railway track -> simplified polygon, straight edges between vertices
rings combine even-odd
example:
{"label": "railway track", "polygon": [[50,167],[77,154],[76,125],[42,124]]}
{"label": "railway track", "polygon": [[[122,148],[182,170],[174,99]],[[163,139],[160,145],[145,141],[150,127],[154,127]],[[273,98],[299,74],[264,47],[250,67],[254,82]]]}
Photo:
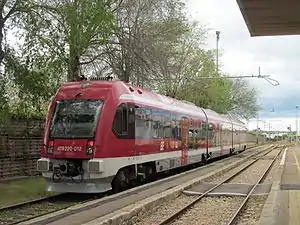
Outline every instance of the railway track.
{"label": "railway track", "polygon": [[80,194],[62,193],[58,194],[21,203],[12,205],[7,207],[0,208],[0,225],[9,225],[16,224],[22,222],[51,213],[61,210],[80,203],[84,203],[92,200],[106,196],[109,193],[104,193],[100,195],[92,194]]}
{"label": "railway track", "polygon": [[[64,209],[68,208],[74,205],[84,203],[107,196],[113,193],[109,191],[101,194],[80,194],[64,193],[50,196],[29,201],[5,207],[0,208],[0,225],[10,225],[15,224],[26,221],[45,215]],[[163,179],[161,178],[168,177],[190,169],[186,168],[184,169],[176,170],[176,172],[171,172],[168,174],[163,174],[159,176],[156,180]],[[223,157],[221,161],[225,162],[233,157]],[[259,146],[255,146],[251,148],[256,148]],[[212,160],[211,162],[218,161],[216,160]],[[208,163],[207,166],[211,163]]]}
{"label": "railway track", "polygon": [[[169,216],[165,218],[160,222],[155,225],[165,225],[170,224],[190,209],[197,203],[201,200],[209,196],[209,194],[222,185],[229,182],[242,173],[265,156],[267,155],[275,149],[272,149],[267,151],[260,155],[251,162],[247,164],[236,172],[215,185],[213,187],[206,191],[202,194],[195,198],[192,198],[190,202],[183,207],[177,210],[172,214]],[[225,223],[223,224],[231,225],[235,224],[236,221],[238,217],[246,205],[251,196],[253,192],[257,187],[264,179],[268,173],[275,161],[282,151],[284,149],[280,149],[276,155],[273,158],[270,163],[260,176],[256,183],[255,183],[251,189],[241,202],[237,208],[235,212],[229,212],[233,214],[232,215],[231,218]]]}

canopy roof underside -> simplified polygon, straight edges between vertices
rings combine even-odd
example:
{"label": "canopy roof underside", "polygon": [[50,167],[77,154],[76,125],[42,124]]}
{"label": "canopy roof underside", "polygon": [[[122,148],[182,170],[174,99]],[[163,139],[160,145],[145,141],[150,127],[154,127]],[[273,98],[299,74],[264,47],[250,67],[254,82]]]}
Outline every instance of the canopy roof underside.
{"label": "canopy roof underside", "polygon": [[239,7],[249,31],[251,36],[264,36],[287,35],[293,35],[300,34],[300,0],[241,0],[237,0]]}

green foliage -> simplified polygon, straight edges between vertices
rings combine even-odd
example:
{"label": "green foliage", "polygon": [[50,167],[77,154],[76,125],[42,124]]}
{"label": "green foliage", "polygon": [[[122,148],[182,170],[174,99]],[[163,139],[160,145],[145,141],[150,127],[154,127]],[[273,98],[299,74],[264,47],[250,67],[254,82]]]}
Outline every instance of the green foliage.
{"label": "green foliage", "polygon": [[70,0],[66,1],[56,0],[32,0],[26,1],[16,0],[16,7],[12,4],[6,6],[13,10],[11,25],[20,29],[18,36],[23,38],[24,42],[19,49],[13,48],[9,45],[5,46],[5,71],[0,77],[0,113],[5,114],[11,113],[29,116],[46,114],[49,98],[54,94],[62,82],[79,80],[81,74],[87,75],[94,74],[113,74],[122,80],[147,88],[153,89],[175,98],[192,102],[201,107],[212,109],[219,113],[229,114],[242,118],[249,118],[254,117],[259,108],[256,102],[257,94],[256,90],[250,88],[246,80],[219,79],[226,74],[216,73],[215,56],[215,51],[204,49],[208,28],[189,20],[185,11],[185,3],[181,0],[147,0],[143,1],[131,0]]}
{"label": "green foliage", "polygon": [[33,4],[31,13],[24,18],[23,28],[25,32],[25,40],[24,51],[29,58],[35,59],[43,55],[48,55],[46,62],[52,64],[59,64],[59,70],[55,74],[61,73],[60,69],[64,70],[62,75],[67,75],[67,81],[74,81],[79,79],[80,71],[82,65],[86,65],[93,62],[98,56],[97,48],[107,42],[111,34],[114,27],[114,16],[111,10],[111,2],[108,0],[84,0],[64,1],[54,0],[52,1],[38,1]]}
{"label": "green foliage", "polygon": [[11,52],[7,52],[5,59],[5,74],[9,79],[10,82],[7,85],[8,91],[8,95],[10,98],[11,112],[29,116],[34,115],[43,115],[46,109],[45,105],[53,94],[55,94],[60,82],[59,77],[54,77],[51,72],[53,68],[52,63],[47,65],[42,57],[37,61],[36,60],[34,64],[25,58],[19,57],[17,55],[14,51],[9,51]]}
{"label": "green foliage", "polygon": [[6,91],[5,88],[6,79],[2,76],[0,74],[0,124],[7,120],[7,119],[9,112],[9,104]]}
{"label": "green foliage", "polygon": [[244,119],[249,119],[255,117],[260,109],[259,105],[257,103],[257,97],[258,93],[256,89],[252,88],[249,84],[245,79],[231,79],[227,81],[229,86],[230,96],[229,94],[229,99],[231,103],[231,107],[229,108],[229,112],[230,112],[234,115]]}
{"label": "green foliage", "polygon": [[230,87],[227,81],[222,79],[215,81],[215,95],[210,104],[211,108],[217,112],[222,114],[226,114],[231,111],[230,110],[232,106],[232,102],[230,100]]}

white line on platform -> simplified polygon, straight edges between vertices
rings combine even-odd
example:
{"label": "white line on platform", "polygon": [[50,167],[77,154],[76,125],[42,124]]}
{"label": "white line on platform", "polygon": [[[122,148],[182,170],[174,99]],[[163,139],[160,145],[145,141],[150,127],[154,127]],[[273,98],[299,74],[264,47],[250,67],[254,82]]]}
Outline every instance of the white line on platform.
{"label": "white line on platform", "polygon": [[285,164],[286,154],[287,148],[285,148],[283,155],[281,160],[280,165],[281,166]]}

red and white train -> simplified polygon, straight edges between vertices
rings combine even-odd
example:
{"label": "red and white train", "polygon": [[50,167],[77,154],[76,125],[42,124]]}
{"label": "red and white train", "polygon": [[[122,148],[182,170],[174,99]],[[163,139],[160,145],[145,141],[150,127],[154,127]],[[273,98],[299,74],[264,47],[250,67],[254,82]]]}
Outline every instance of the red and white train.
{"label": "red and white train", "polygon": [[248,133],[244,124],[225,115],[221,115],[211,110],[200,108],[191,103],[177,100],[118,81],[100,81],[88,81],[72,82],[63,84],[51,101],[49,108],[45,127],[44,140],[44,145],[41,156],[37,163],[37,167],[47,182],[47,190],[57,192],[96,193],[102,192],[112,189],[119,190],[138,180],[146,180],[152,178],[158,173],[190,164],[207,161],[212,158],[245,150],[247,146],[256,144],[256,137]]}

